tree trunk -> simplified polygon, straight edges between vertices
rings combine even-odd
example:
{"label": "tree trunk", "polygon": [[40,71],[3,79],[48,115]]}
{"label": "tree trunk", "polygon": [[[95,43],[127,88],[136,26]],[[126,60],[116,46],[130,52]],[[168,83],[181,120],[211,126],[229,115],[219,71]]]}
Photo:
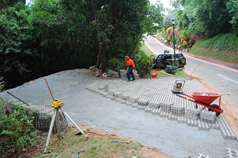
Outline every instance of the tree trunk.
{"label": "tree trunk", "polygon": [[99,44],[99,49],[97,57],[96,67],[98,67],[99,61],[99,60],[101,56],[102,47],[100,43]]}
{"label": "tree trunk", "polygon": [[[101,57],[101,68],[102,72],[106,72],[106,61],[104,47],[103,49],[102,43],[99,38],[98,33],[99,35],[99,30],[97,26],[96,28],[97,36],[98,46],[99,44],[99,49],[97,59],[96,67],[98,67],[99,61]],[[95,20],[97,21],[98,17],[97,16],[97,7],[96,7],[97,5],[95,0],[91,0],[92,7],[94,15]]]}
{"label": "tree trunk", "polygon": [[106,60],[104,48],[102,46],[101,53],[101,68],[102,72],[106,72]]}
{"label": "tree trunk", "polygon": [[136,48],[138,44],[138,37],[139,39],[138,35],[136,35],[135,40],[135,42],[133,44],[133,58],[135,61],[135,56]]}
{"label": "tree trunk", "polygon": [[[126,55],[127,56],[129,56],[129,53],[128,44],[129,43],[125,42]],[[126,41],[126,40],[125,39],[125,41]]]}

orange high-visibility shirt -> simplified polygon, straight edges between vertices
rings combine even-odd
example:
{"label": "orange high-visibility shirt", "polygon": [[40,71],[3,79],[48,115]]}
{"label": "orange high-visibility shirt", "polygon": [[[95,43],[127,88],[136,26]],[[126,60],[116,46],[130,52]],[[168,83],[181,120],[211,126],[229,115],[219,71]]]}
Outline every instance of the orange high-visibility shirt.
{"label": "orange high-visibility shirt", "polygon": [[127,62],[127,66],[133,66],[131,67],[135,68],[135,65],[132,59],[127,59],[126,62]]}

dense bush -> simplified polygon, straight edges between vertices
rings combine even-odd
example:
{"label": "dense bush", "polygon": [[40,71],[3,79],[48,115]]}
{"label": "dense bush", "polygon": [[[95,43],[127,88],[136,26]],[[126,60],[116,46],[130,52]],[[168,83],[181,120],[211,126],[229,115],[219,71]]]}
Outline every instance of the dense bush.
{"label": "dense bush", "polygon": [[34,63],[33,60],[37,53],[33,43],[35,39],[31,37],[31,28],[29,25],[27,18],[27,11],[25,6],[21,3],[17,3],[15,6],[0,10],[0,76],[3,76],[7,87],[11,87],[8,85],[13,85],[20,84],[26,80],[30,76],[28,76],[30,71],[34,77],[34,72],[31,72],[31,68],[34,67],[33,64],[37,65],[37,63]]}
{"label": "dense bush", "polygon": [[183,48],[187,48],[188,44],[187,41],[183,41],[182,46]]}
{"label": "dense bush", "polygon": [[199,43],[199,46],[207,48],[211,48],[220,50],[221,51],[233,51],[237,52],[238,50],[238,35],[232,34],[220,34],[216,36],[212,38],[211,38]]}
{"label": "dense bush", "polygon": [[108,62],[109,67],[108,68],[115,71],[119,72],[120,69],[126,69],[126,63],[125,59],[118,59],[114,57],[115,58],[111,58]]}
{"label": "dense bush", "polygon": [[185,48],[183,49],[190,47],[194,44],[194,40],[190,35],[190,31],[189,29],[185,30],[181,30],[180,32],[180,30],[176,28],[175,31],[175,38],[173,36],[173,27],[168,27],[163,33],[163,39],[166,39],[163,41],[169,45],[173,45],[174,42],[173,41],[175,40],[175,44],[177,49]]}
{"label": "dense bush", "polygon": [[232,26],[233,31],[237,34],[238,34],[238,1],[236,0],[232,0],[228,1],[226,5],[227,5],[227,9],[231,17],[230,21],[229,22]]}
{"label": "dense bush", "polygon": [[[234,25],[237,23],[237,8],[238,10],[237,4],[237,0],[226,1],[222,0],[182,0],[184,1],[180,1],[182,6],[183,10],[180,10],[177,18],[179,26],[183,29],[189,28],[193,34],[197,34],[209,38],[221,33],[225,33],[229,32],[231,28],[231,24]],[[229,14],[229,12],[231,14],[231,18]]]}
{"label": "dense bush", "polygon": [[151,59],[142,51],[137,55],[136,60],[136,68],[138,72],[138,74],[142,77],[148,77],[150,75],[150,71],[152,70],[153,63]]}
{"label": "dense bush", "polygon": [[196,42],[195,44],[189,52],[192,54],[193,54],[201,56],[205,56],[220,60],[221,61],[231,63],[238,64],[238,54],[237,56],[238,48],[238,36],[234,34],[221,34],[214,37],[200,42]]}
{"label": "dense bush", "polygon": [[181,36],[182,40],[186,40],[186,42],[189,38],[190,34],[190,30],[188,29],[186,30],[181,30]]}
{"label": "dense bush", "polygon": [[38,144],[38,137],[37,135],[38,131],[34,129],[33,124],[33,113],[27,112],[22,109],[22,107],[17,107],[13,110],[11,114],[6,114],[4,111],[4,107],[3,102],[4,102],[1,98],[0,103],[0,108],[3,109],[0,113],[0,148],[1,154],[8,151],[15,152],[17,152],[22,149],[27,147],[28,146],[34,146]]}

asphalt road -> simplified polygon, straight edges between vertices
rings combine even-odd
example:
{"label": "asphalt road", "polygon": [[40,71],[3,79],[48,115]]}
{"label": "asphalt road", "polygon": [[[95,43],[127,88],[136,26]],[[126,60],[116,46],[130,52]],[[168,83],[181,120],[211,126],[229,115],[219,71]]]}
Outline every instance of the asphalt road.
{"label": "asphalt road", "polygon": [[[192,75],[201,78],[218,93],[221,94],[230,94],[222,96],[223,100],[224,98],[228,104],[235,107],[236,108],[238,108],[238,98],[237,100],[238,92],[238,69],[231,68],[220,64],[219,63],[215,63],[204,60],[199,59],[189,55],[187,53],[183,55],[185,55],[187,60],[187,64],[185,67],[185,71],[189,74],[193,73],[192,74]],[[151,36],[145,38],[145,42],[148,47],[156,54],[160,54],[164,52],[164,50],[170,50],[170,52],[173,52],[173,49],[166,46],[159,42],[158,40]]]}

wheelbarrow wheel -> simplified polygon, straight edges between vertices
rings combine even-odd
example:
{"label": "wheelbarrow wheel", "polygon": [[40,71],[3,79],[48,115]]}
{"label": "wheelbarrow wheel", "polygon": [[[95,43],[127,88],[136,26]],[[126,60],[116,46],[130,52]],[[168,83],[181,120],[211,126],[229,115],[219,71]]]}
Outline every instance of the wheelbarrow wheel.
{"label": "wheelbarrow wheel", "polygon": [[[221,110],[221,108],[216,104],[211,104],[210,107],[215,108]],[[216,112],[216,113],[217,118],[220,114],[220,112]],[[212,111],[213,111],[215,110],[209,109],[207,110]]]}

